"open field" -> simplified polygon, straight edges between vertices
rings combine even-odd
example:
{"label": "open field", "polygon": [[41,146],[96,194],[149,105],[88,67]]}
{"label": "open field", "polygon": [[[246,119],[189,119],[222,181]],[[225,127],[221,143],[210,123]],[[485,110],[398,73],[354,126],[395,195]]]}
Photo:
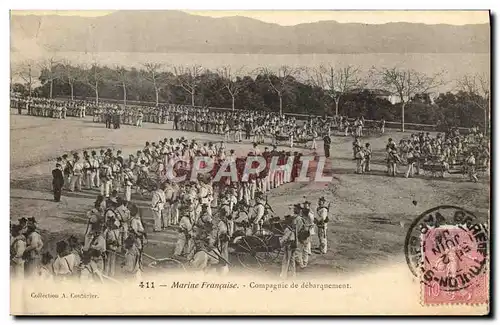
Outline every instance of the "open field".
{"label": "open field", "polygon": [[[329,231],[329,253],[325,255],[313,255],[309,268],[304,274],[327,270],[338,273],[365,272],[367,268],[395,262],[404,263],[404,240],[408,226],[420,213],[430,208],[444,204],[460,206],[473,212],[479,217],[487,219],[489,205],[489,180],[482,178],[479,183],[470,183],[466,177],[454,175],[444,179],[432,179],[421,177],[407,179],[403,177],[391,178],[384,175],[383,150],[389,137],[396,139],[402,138],[402,133],[393,133],[364,141],[370,142],[374,152],[372,171],[369,175],[354,175],[355,164],[352,159],[351,138],[334,137],[332,145],[332,171],[334,178],[333,183],[305,183],[287,184],[270,193],[269,202],[279,217],[289,213],[291,204],[302,202],[306,196],[315,210],[318,197],[325,196],[332,204],[333,214],[339,217],[340,221],[331,221]],[[203,141],[221,140],[220,136],[170,130],[172,125],[145,124],[141,129],[125,125],[119,130],[106,129],[103,124],[92,123],[91,118],[59,120],[27,116],[11,115],[11,149],[10,194],[11,222],[28,215],[36,217],[51,249],[56,241],[72,234],[83,236],[87,221],[85,215],[95,199],[97,192],[91,191],[64,193],[60,203],[52,202],[51,173],[56,157],[74,150],[80,151],[112,147],[121,149],[125,155],[144,146],[144,142],[182,136]],[[147,252],[157,257],[165,257],[171,254],[176,238],[176,231],[170,230],[166,232],[151,234]],[[143,210],[147,230],[152,232],[152,219],[148,201],[132,196]],[[241,154],[251,149],[250,142],[242,144],[228,144],[228,148],[234,148]],[[318,143],[319,153],[322,154],[322,143]],[[313,238],[313,247],[317,245],[317,237]],[[412,204],[413,199],[418,202],[417,207]]]}

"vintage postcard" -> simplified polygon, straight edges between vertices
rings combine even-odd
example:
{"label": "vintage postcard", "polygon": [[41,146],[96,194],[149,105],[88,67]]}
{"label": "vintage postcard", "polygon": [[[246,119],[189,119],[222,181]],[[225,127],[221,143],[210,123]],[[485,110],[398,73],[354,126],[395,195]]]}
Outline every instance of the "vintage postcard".
{"label": "vintage postcard", "polygon": [[490,51],[490,12],[484,11],[14,11],[10,11],[11,61],[10,88],[10,231],[11,315],[487,315],[490,311]]}

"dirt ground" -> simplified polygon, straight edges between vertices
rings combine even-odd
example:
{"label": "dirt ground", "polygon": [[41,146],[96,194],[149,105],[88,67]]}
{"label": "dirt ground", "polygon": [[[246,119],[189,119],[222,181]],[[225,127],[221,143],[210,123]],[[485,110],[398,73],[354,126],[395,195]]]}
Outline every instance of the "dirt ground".
{"label": "dirt ground", "polygon": [[[332,204],[332,214],[340,220],[330,222],[328,237],[329,252],[325,255],[313,255],[306,273],[325,272],[345,273],[350,272],[366,272],[368,268],[393,262],[404,262],[404,240],[409,224],[423,211],[439,205],[456,205],[474,212],[478,217],[487,219],[489,209],[489,179],[483,177],[479,183],[471,183],[465,176],[453,175],[440,179],[420,176],[410,179],[403,178],[403,167],[398,178],[386,176],[383,162],[385,145],[389,137],[399,140],[404,135],[400,132],[388,132],[384,136],[362,140],[371,143],[374,152],[372,172],[365,175],[354,174],[355,163],[352,159],[352,138],[340,136],[333,137],[331,166],[334,177],[332,183],[291,183],[274,190],[269,195],[269,202],[279,217],[291,212],[290,205],[308,200],[312,202],[315,211],[318,198],[324,195]],[[103,124],[94,124],[90,118],[58,120],[47,118],[11,115],[11,148],[10,195],[11,221],[16,222],[21,216],[34,216],[39,222],[48,248],[52,250],[56,241],[73,234],[83,237],[87,220],[86,215],[97,195],[96,190],[71,193],[64,192],[60,203],[54,203],[51,191],[51,171],[54,167],[56,157],[69,152],[113,147],[128,154],[143,147],[145,142],[180,136],[201,141],[221,141],[221,136],[171,130],[171,125],[145,124],[143,129],[125,125],[119,130],[106,129]],[[177,236],[175,229],[160,233],[151,233],[146,252],[158,258],[170,256]],[[142,208],[147,231],[152,231],[151,212],[147,209],[149,202],[134,195],[132,199]],[[234,148],[241,154],[250,149],[252,144],[248,141],[243,144],[228,144],[228,148]],[[323,146],[320,141],[318,153],[323,154]],[[313,247],[318,246],[318,239],[313,237]],[[270,272],[274,272],[274,267],[269,266]],[[418,202],[416,206],[412,203],[413,199]]]}

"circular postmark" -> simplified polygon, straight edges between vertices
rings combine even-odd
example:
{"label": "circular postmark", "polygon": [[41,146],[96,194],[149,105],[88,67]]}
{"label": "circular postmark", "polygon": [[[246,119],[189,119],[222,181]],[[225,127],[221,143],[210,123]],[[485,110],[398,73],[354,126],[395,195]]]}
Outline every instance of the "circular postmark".
{"label": "circular postmark", "polygon": [[456,206],[443,205],[427,210],[417,217],[411,225],[407,233],[405,241],[405,255],[407,264],[414,276],[420,278],[421,282],[431,287],[438,285],[441,291],[458,291],[466,288],[477,281],[480,275],[485,274],[487,267],[488,241],[488,231],[486,225],[482,224],[475,215],[471,212]]}

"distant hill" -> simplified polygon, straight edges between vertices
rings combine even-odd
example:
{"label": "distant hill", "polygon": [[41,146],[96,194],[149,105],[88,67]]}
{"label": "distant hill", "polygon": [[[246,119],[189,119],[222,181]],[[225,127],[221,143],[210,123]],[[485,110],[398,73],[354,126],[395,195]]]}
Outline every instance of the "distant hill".
{"label": "distant hill", "polygon": [[11,50],[20,51],[35,46],[42,51],[83,52],[143,52],[164,53],[175,52],[198,53],[267,53],[272,54],[327,53],[490,53],[490,29],[489,24],[455,26],[451,25],[432,25],[408,23],[392,23],[376,25],[327,21],[289,26],[282,26],[240,16],[235,17],[215,18],[193,15],[178,11],[120,11],[100,17],[52,16],[11,16]]}

